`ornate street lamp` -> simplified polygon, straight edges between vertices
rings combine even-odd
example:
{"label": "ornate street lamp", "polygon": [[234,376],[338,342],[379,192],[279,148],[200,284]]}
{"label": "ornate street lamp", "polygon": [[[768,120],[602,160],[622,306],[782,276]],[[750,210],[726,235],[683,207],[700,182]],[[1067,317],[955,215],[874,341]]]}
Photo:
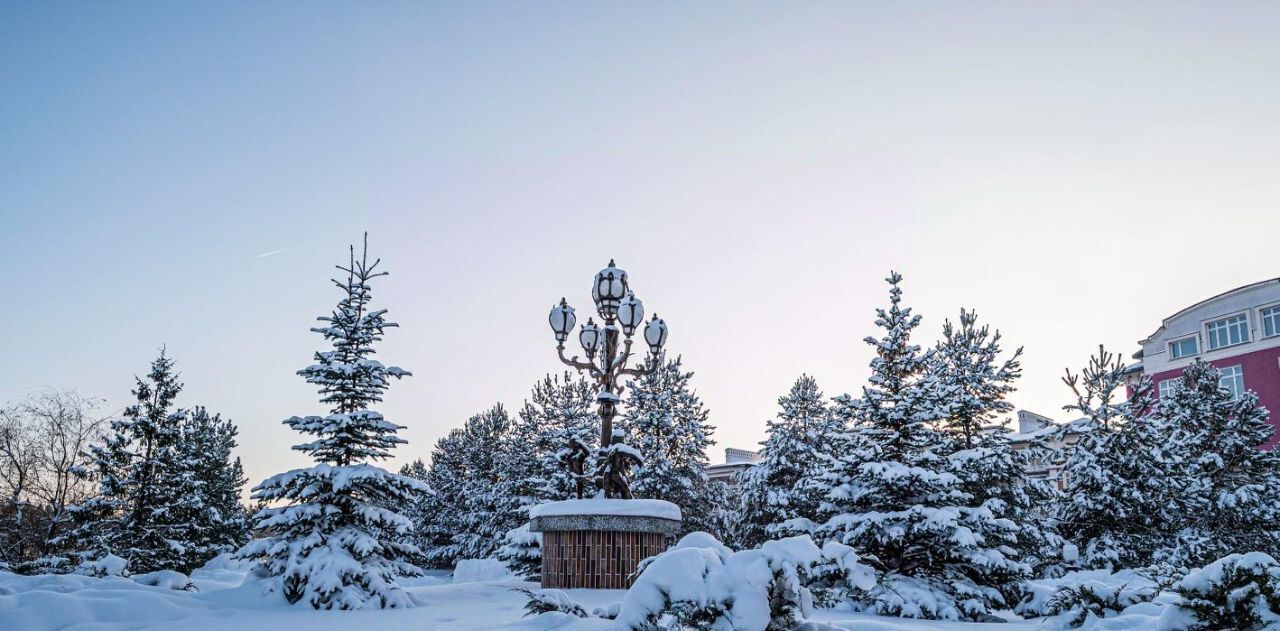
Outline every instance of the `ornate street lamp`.
{"label": "ornate street lamp", "polygon": [[[597,326],[591,318],[580,328],[579,339],[588,361],[565,357],[565,342],[576,321],[573,310],[563,298],[550,312],[549,321],[557,342],[558,356],[563,363],[589,375],[596,384],[598,390],[599,414],[601,418],[600,449],[607,450],[616,443],[613,433],[613,423],[622,388],[618,381],[620,377],[641,377],[657,368],[667,336],[666,323],[655,316],[644,328],[643,337],[648,346],[651,361],[644,368],[627,368],[632,352],[633,336],[644,322],[643,304],[630,289],[627,273],[617,268],[611,259],[609,265],[596,274],[592,288],[592,296],[604,326]],[[604,482],[606,496],[631,497],[624,477]],[[582,470],[575,470],[575,474],[582,475]],[[574,469],[582,469],[579,462]]]}

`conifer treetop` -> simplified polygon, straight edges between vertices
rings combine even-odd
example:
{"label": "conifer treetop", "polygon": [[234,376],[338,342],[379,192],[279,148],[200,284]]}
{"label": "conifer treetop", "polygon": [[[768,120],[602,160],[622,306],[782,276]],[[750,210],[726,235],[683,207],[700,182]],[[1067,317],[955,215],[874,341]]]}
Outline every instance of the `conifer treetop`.
{"label": "conifer treetop", "polygon": [[394,435],[402,426],[387,421],[378,413],[367,408],[380,401],[392,378],[400,379],[413,373],[398,367],[385,365],[371,357],[375,354],[374,343],[381,340],[385,328],[399,326],[385,319],[386,309],[370,310],[371,292],[370,281],[389,272],[376,270],[380,260],[368,261],[366,232],[361,257],[354,257],[354,245],[350,248],[348,266],[335,266],[347,274],[344,279],[331,280],[345,294],[330,315],[317,318],[327,326],[311,328],[332,344],[332,350],[316,351],[315,363],[297,372],[308,382],[319,386],[322,402],[332,406],[329,416],[293,417],[286,421],[294,430],[319,436],[319,440],[298,445],[294,449],[310,453],[317,462],[326,462],[340,466],[367,459],[387,459],[395,446],[407,442]]}

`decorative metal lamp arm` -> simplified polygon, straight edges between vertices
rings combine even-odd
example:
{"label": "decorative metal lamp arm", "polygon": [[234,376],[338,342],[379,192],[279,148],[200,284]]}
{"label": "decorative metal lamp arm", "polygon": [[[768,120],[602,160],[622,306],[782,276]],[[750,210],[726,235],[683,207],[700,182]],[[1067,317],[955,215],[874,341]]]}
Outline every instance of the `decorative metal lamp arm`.
{"label": "decorative metal lamp arm", "polygon": [[558,344],[557,349],[559,358],[563,363],[580,371],[588,371],[591,375],[599,377],[599,368],[593,363],[579,361],[577,356],[570,358],[566,358],[563,344]]}

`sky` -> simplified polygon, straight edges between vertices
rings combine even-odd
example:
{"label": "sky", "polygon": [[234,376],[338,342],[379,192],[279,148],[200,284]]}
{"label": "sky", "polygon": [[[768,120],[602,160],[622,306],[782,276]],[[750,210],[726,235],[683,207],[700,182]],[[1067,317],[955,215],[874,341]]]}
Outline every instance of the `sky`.
{"label": "sky", "polygon": [[613,257],[629,273],[637,295],[670,325],[668,348],[692,370],[721,447],[754,447],[781,396],[801,373],[813,374],[828,395],[859,391],[867,375],[875,308],[886,304],[888,271],[903,273],[905,301],[924,317],[917,341],[928,345],[963,306],[1002,332],[1007,347],[1026,347],[1015,406],[1065,419],[1064,367],[1082,367],[1100,342],[1128,356],[1171,313],[1211,295],[1280,274],[1280,4],[1262,2],[427,3],[254,3],[0,2],[0,291],[4,296],[0,403],[52,386],[102,398],[106,413],[127,405],[132,382],[163,346],[177,362],[186,386],[178,403],[205,406],[237,422],[245,468],[251,481],[308,463],[282,419],[325,412],[314,389],[295,374],[323,343],[309,328],[340,299],[328,280],[363,232],[391,275],[376,282],[374,298],[401,327],[389,330],[378,357],[415,373],[390,389],[380,411],[406,427],[394,465],[428,455],[435,439],[496,402],[517,410],[532,384],[559,365],[545,315],[562,295],[587,316],[591,277]]}

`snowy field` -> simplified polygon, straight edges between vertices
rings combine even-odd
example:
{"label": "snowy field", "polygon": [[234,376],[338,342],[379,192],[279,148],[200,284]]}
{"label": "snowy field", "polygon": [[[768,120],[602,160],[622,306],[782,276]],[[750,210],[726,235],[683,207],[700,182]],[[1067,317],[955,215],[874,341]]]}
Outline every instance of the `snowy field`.
{"label": "snowy field", "polygon": [[[74,575],[19,576],[0,572],[0,629],[21,631],[157,629],[240,631],[304,629],[308,631],[348,631],[352,629],[407,630],[528,630],[594,631],[619,629],[612,620],[584,619],[554,612],[524,618],[525,595],[511,590],[522,587],[536,589],[538,584],[511,579],[454,583],[448,575],[428,576],[409,582],[408,590],[417,607],[403,610],[351,611],[316,611],[304,606],[288,606],[278,595],[265,593],[262,583],[235,569],[200,569],[190,577],[197,591],[181,591],[165,585],[153,586],[118,577],[96,578]],[[821,610],[811,620],[849,631],[902,631],[913,630],[964,631],[1011,631],[1058,628],[1057,620],[1041,619],[989,624],[909,620]],[[1146,604],[1132,608],[1120,617],[1097,621],[1086,629],[1154,629],[1158,605]],[[609,590],[567,590],[569,597],[589,610],[620,602],[625,592]]]}

